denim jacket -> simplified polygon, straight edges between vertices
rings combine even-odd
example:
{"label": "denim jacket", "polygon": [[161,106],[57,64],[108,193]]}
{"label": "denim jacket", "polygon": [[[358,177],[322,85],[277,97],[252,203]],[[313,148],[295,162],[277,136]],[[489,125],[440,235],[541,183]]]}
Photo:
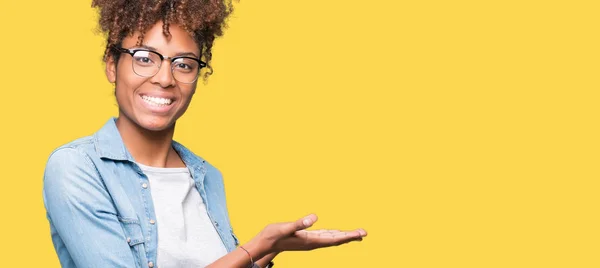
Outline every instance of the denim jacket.
{"label": "denim jacket", "polygon": [[[126,149],[116,126],[115,118],[111,118],[100,130],[91,136],[78,139],[56,149],[49,157],[44,175],[43,198],[53,243],[62,267],[156,267],[157,249],[157,226],[162,223],[156,221],[149,183],[147,178]],[[175,141],[172,145],[188,168],[203,201],[206,204],[208,215],[228,251],[234,250],[239,243],[232,230],[226,205],[224,186],[221,174],[216,168]]]}

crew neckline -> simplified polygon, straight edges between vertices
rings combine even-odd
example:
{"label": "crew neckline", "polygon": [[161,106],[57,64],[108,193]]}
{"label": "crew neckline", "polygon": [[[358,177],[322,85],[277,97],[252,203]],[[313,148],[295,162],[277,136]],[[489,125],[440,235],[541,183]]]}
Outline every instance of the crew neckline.
{"label": "crew neckline", "polygon": [[187,167],[170,168],[154,167],[141,164],[137,162],[135,163],[144,171],[158,173],[189,173],[189,171]]}

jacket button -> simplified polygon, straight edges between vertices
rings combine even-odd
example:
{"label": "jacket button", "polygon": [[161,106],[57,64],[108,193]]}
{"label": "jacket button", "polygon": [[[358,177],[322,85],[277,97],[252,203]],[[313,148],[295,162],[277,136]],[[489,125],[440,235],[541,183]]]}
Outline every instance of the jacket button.
{"label": "jacket button", "polygon": [[148,184],[147,183],[143,183],[142,186],[142,188],[146,189],[147,187],[148,189]]}
{"label": "jacket button", "polygon": [[152,219],[148,222],[150,222],[150,224],[155,224],[155,220]]}
{"label": "jacket button", "polygon": [[131,238],[128,237],[127,240],[128,244],[129,243],[131,242]]}
{"label": "jacket button", "polygon": [[153,268],[154,267],[154,263],[153,262],[149,262],[148,265],[148,267]]}

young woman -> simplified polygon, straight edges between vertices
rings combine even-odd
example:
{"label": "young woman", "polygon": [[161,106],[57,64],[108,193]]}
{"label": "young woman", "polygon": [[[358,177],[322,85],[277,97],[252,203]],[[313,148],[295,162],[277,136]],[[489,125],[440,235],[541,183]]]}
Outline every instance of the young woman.
{"label": "young woman", "polygon": [[246,244],[240,245],[232,230],[226,205],[223,181],[220,172],[206,161],[173,140],[176,122],[185,112],[193,97],[199,79],[206,79],[210,72],[211,49],[214,39],[222,34],[224,22],[231,11],[231,2],[215,0],[146,0],[134,1],[112,0],[94,0],[92,5],[100,10],[100,27],[108,36],[105,55],[106,75],[109,81],[114,84],[119,113],[118,118],[112,118],[96,133],[64,145],[52,152],[46,165],[43,194],[54,245],[62,267],[270,267],[275,256],[283,251],[298,250],[309,250],[362,240],[367,233],[361,229],[346,232],[331,230],[306,231],[317,219],[315,215],[310,215],[293,222],[270,224]]}

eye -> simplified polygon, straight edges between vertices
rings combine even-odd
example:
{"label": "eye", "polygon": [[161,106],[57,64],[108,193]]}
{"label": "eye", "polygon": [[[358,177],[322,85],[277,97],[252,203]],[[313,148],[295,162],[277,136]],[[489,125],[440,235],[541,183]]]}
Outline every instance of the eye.
{"label": "eye", "polygon": [[176,68],[181,69],[192,69],[191,66],[187,65],[189,64],[181,63],[177,63],[176,66]]}
{"label": "eye", "polygon": [[140,61],[146,63],[152,62],[150,58],[144,57],[142,57],[138,59]]}
{"label": "eye", "polygon": [[136,59],[134,60],[140,63],[147,64],[152,64],[153,62],[151,58],[147,57],[139,56],[141,57],[137,57],[133,58]]}
{"label": "eye", "polygon": [[136,51],[133,57],[134,60],[136,64],[143,66],[147,66],[154,65],[160,60],[158,56],[153,53],[146,51],[140,50],[142,51]]}
{"label": "eye", "polygon": [[198,66],[197,62],[191,59],[187,58],[179,58],[175,60],[174,61],[172,65],[172,66],[174,70],[180,72],[185,73],[189,73],[197,71]]}

